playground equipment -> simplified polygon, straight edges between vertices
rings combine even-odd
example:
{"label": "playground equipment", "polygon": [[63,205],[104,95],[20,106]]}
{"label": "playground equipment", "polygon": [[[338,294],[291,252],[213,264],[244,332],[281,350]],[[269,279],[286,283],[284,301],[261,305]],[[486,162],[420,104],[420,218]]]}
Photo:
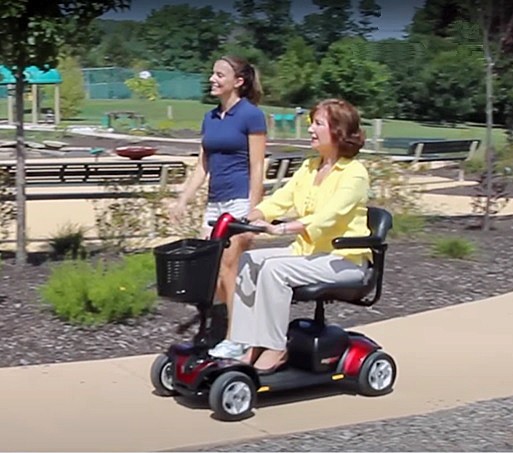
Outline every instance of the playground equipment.
{"label": "playground equipment", "polygon": [[[40,112],[43,116],[43,121],[46,123],[60,124],[60,85],[62,82],[61,74],[55,69],[47,67],[41,69],[35,66],[29,66],[24,69],[25,83],[31,88],[32,117],[32,121],[35,125],[39,122]],[[0,86],[7,86],[8,114],[8,124],[14,124],[15,110],[15,78],[10,69],[0,64]],[[54,86],[54,105],[53,109],[49,108],[43,109],[40,108],[40,94],[39,85],[50,85]]]}
{"label": "playground equipment", "polygon": [[112,111],[106,113],[102,120],[102,126],[108,129],[112,128],[115,129],[123,128],[132,129],[143,129],[145,126],[145,118],[143,115],[133,111]]}

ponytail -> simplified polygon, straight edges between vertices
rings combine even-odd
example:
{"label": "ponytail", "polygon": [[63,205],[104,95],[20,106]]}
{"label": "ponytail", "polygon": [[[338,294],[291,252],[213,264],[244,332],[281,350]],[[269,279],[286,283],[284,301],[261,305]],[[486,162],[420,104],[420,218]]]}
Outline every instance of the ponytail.
{"label": "ponytail", "polygon": [[231,66],[235,73],[235,76],[243,78],[243,83],[241,87],[239,87],[239,96],[247,98],[251,102],[256,105],[259,103],[263,95],[259,72],[257,68],[242,58],[234,56],[224,56],[220,58],[226,62]]}

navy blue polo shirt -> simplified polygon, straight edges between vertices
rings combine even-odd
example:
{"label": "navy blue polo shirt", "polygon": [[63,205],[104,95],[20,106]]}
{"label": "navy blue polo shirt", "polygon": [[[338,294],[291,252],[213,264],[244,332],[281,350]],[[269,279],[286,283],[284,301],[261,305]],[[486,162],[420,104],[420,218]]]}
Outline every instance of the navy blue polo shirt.
{"label": "navy blue polo shirt", "polygon": [[202,125],[202,145],[206,155],[207,169],[210,175],[208,201],[213,202],[219,202],[249,197],[249,134],[258,133],[263,133],[267,131],[264,113],[246,98],[242,98],[226,112],[223,119],[220,115],[220,106],[206,113]]}

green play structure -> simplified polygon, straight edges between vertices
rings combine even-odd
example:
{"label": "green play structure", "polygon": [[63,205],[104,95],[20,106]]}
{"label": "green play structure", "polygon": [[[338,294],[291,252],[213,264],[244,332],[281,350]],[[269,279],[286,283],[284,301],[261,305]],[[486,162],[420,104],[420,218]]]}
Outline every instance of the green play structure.
{"label": "green play structure", "polygon": [[[58,70],[47,66],[42,69],[35,66],[29,66],[24,69],[25,82],[30,88],[30,95],[32,103],[32,121],[35,125],[41,120],[44,122],[58,124],[60,121],[60,94],[59,87],[62,82],[62,78]],[[9,125],[14,123],[14,112],[15,78],[11,70],[4,65],[0,65],[0,89],[3,89],[8,99],[8,112],[7,116]],[[41,111],[39,104],[39,85],[54,85],[54,108]],[[41,118],[39,114],[44,114]]]}

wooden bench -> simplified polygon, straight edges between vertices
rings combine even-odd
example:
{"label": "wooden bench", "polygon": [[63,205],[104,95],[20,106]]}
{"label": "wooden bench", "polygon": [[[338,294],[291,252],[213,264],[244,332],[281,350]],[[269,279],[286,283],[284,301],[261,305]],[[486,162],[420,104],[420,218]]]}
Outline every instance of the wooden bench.
{"label": "wooden bench", "polygon": [[[439,140],[417,141],[411,142],[405,155],[390,155],[392,159],[398,161],[409,162],[413,164],[425,162],[446,161],[457,161],[461,162],[473,158],[481,142],[479,139],[472,140]],[[458,171],[458,176],[461,181],[464,177],[463,166],[460,164]]]}
{"label": "wooden bench", "polygon": [[278,154],[273,154],[269,158],[265,174],[265,178],[264,187],[266,194],[272,193],[280,187],[291,178],[295,171],[299,169],[307,155],[305,152],[286,152]]}
{"label": "wooden bench", "polygon": [[[139,161],[103,162],[99,161],[83,162],[26,162],[25,180],[27,188],[36,187],[40,188],[57,186],[60,188],[64,187],[89,186],[104,186],[112,184],[159,185],[164,188],[167,184],[180,184],[184,182],[187,176],[187,165],[180,161]],[[27,199],[66,199],[97,198],[124,197],[118,192],[90,191],[68,193],[60,192],[41,194],[27,194]],[[5,174],[13,185],[16,177],[16,164],[12,162],[0,162],[0,174]]]}
{"label": "wooden bench", "polygon": [[[138,184],[160,184],[165,180],[169,180],[169,175],[173,175],[173,182],[180,183],[186,179],[187,169],[185,163],[177,161],[128,161],[126,162],[92,162],[62,163],[36,162],[26,163],[26,172],[25,179],[27,186],[40,186],[90,184],[100,185],[118,181],[131,181]],[[14,181],[16,173],[16,163],[0,163],[0,172],[6,172]]]}

